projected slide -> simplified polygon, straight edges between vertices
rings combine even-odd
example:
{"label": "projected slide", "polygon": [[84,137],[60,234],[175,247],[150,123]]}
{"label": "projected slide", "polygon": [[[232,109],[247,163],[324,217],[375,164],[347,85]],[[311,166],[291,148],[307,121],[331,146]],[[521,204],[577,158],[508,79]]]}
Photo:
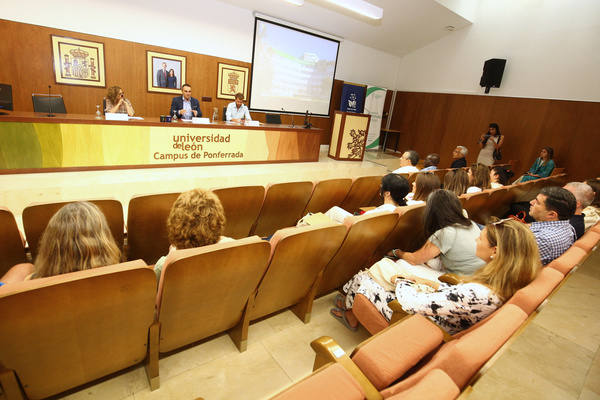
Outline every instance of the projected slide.
{"label": "projected slide", "polygon": [[252,70],[250,109],[279,112],[283,110],[287,112],[305,113],[306,110],[315,115],[328,115],[331,93],[336,65],[339,42],[284,26],[256,17]]}

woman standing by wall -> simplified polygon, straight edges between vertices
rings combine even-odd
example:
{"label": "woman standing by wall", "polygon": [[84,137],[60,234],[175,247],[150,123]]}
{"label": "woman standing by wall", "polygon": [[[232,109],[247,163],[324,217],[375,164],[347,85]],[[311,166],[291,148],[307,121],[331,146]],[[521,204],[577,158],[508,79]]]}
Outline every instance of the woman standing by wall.
{"label": "woman standing by wall", "polygon": [[477,163],[483,164],[487,166],[492,166],[495,160],[494,157],[494,151],[499,151],[502,145],[504,140],[504,136],[500,134],[500,129],[497,123],[490,123],[488,132],[480,137],[478,142],[481,148],[478,156]]}

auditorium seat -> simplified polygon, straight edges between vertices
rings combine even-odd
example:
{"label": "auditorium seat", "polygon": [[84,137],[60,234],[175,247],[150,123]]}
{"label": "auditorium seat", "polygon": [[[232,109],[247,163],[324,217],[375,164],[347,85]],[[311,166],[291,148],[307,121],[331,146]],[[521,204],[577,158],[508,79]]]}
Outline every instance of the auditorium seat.
{"label": "auditorium seat", "polygon": [[13,266],[19,263],[27,262],[23,238],[21,233],[18,228],[15,218],[11,211],[4,207],[0,207],[0,253],[2,256],[0,260],[0,278]]}
{"label": "auditorium seat", "polygon": [[346,235],[346,226],[338,224],[333,224],[322,226],[311,226],[287,228],[276,232],[270,241],[271,245],[271,255],[268,268],[257,290],[257,294],[249,313],[250,321],[289,307],[293,305],[292,311],[305,323],[309,322],[314,298],[324,269],[327,264],[338,250]]}
{"label": "auditorium seat", "polygon": [[360,207],[370,205],[372,199],[378,194],[380,189],[382,176],[367,176],[363,177],[354,178],[350,189],[346,197],[340,205],[340,207],[352,214],[359,211]]}
{"label": "auditorium seat", "polygon": [[576,241],[573,245],[579,247],[583,249],[587,252],[589,252],[593,250],[600,240],[600,233],[596,232],[592,230],[588,230],[583,236]]}
{"label": "auditorium seat", "polygon": [[452,400],[457,398],[460,393],[460,390],[450,377],[445,372],[440,369],[434,369],[429,372],[416,384],[410,388],[402,392],[387,398],[390,400]]}
{"label": "auditorium seat", "polygon": [[226,219],[226,225],[223,235],[237,239],[249,236],[251,228],[257,219],[264,200],[265,190],[264,186],[246,186],[239,187],[216,189],[212,190],[219,198],[224,208]]}
{"label": "auditorium seat", "polygon": [[181,193],[165,193],[162,194],[133,196],[129,202],[127,224],[128,240],[127,257],[129,260],[134,259],[142,259],[149,264],[154,264],[161,257],[167,254],[169,249],[169,241],[167,235],[166,223],[171,207]]}
{"label": "auditorium seat", "polygon": [[[39,241],[49,221],[55,213],[65,205],[72,202],[65,202],[38,204],[33,204],[26,207],[23,211],[22,215],[24,228],[26,237],[33,259],[37,256]],[[121,203],[118,200],[110,199],[100,200],[85,200],[96,205],[102,212],[106,218],[113,237],[118,247],[122,250],[124,241],[124,226],[123,211]]]}
{"label": "auditorium seat", "polygon": [[555,269],[559,271],[565,275],[569,273],[572,269],[578,265],[587,257],[588,253],[585,249],[575,245],[572,245],[567,251],[547,265],[546,268],[550,267]]}
{"label": "auditorium seat", "polygon": [[514,304],[520,308],[529,315],[533,313],[544,301],[561,282],[564,278],[564,275],[559,271],[555,269],[546,267],[542,269],[536,278],[526,286],[516,291],[512,297],[508,300],[506,304]]}
{"label": "auditorium seat", "polygon": [[420,204],[407,207],[400,207],[395,210],[399,215],[397,223],[393,229],[388,235],[380,244],[375,252],[371,261],[375,262],[382,258],[389,251],[393,249],[399,249],[410,252],[418,250],[426,241],[423,218],[425,209],[425,204]]}
{"label": "auditorium seat", "polygon": [[361,325],[372,335],[376,334],[388,327],[390,324],[387,320],[368,299],[368,298],[359,293],[355,295],[352,311]]}
{"label": "auditorium seat", "polygon": [[307,181],[303,182],[291,182],[274,184],[267,186],[264,201],[257,220],[250,233],[264,237],[272,235],[276,230],[287,227],[295,226],[298,220],[302,217],[302,213],[309,201],[313,188],[313,183]]}
{"label": "auditorium seat", "polygon": [[474,221],[480,224],[485,225],[487,221],[488,217],[488,211],[487,211],[489,196],[489,192],[485,191],[475,193],[462,195],[461,198],[464,199],[463,207],[468,213],[469,218]]}
{"label": "auditorium seat", "polygon": [[366,396],[365,392],[357,380],[340,363],[329,363],[302,380],[287,388],[278,394],[271,398],[271,400],[296,400],[317,399],[372,400],[378,400],[382,398],[377,391],[372,391],[372,396]]}
{"label": "auditorium seat", "polygon": [[191,249],[176,250],[168,254],[160,279],[156,300],[157,324],[151,331],[149,342],[150,350],[151,369],[158,376],[158,353],[168,352],[216,334],[230,330],[229,335],[241,351],[245,350],[248,318],[244,316],[248,304],[266,270],[270,249],[269,243],[255,236],[235,241],[215,244]]}
{"label": "auditorium seat", "polygon": [[310,213],[325,212],[334,206],[339,206],[346,197],[352,184],[352,179],[330,179],[316,182],[310,199],[301,216],[305,216],[309,211]]}
{"label": "auditorium seat", "polygon": [[348,232],[339,250],[325,268],[322,281],[319,287],[318,296],[326,294],[341,286],[362,269],[370,266],[367,264],[371,258],[375,250],[394,227],[398,219],[397,213],[375,213],[356,217],[350,217],[345,220],[345,225],[348,226]]}
{"label": "auditorium seat", "polygon": [[146,358],[149,327],[153,324],[156,293],[156,279],[154,273],[140,260],[120,264],[16,283],[6,286],[0,293],[0,313],[2,320],[0,327],[0,359],[3,367],[0,373],[0,381],[8,400],[19,398],[21,388],[28,399],[39,399],[54,395],[140,363]]}
{"label": "auditorium seat", "polygon": [[511,190],[512,186],[506,186],[501,188],[495,189],[490,191],[489,197],[486,203],[486,207],[482,210],[481,217],[489,219],[491,216],[500,217],[504,216],[508,212],[510,208],[510,204],[514,203],[515,197],[515,192]]}
{"label": "auditorium seat", "polygon": [[462,389],[484,364],[489,359],[496,353],[512,335],[527,319],[527,314],[516,305],[506,305],[500,309],[492,319],[485,324],[456,340],[451,341],[443,345],[428,362],[412,375],[396,384],[382,391],[384,398],[405,390],[417,383],[423,376],[433,369],[437,368],[441,369],[449,375],[458,387]]}

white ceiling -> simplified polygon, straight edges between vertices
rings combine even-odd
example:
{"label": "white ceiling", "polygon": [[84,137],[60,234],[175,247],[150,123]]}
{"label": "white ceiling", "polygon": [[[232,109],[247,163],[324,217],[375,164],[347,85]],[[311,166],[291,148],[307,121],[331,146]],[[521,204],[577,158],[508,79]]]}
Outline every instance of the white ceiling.
{"label": "white ceiling", "polygon": [[305,0],[305,5],[298,7],[281,0],[219,0],[223,2],[254,11],[349,40],[360,44],[396,55],[401,56],[450,34],[445,26],[453,26],[458,30],[472,23],[456,14],[434,0],[369,0],[369,2],[384,9],[383,20],[373,21],[322,0]]}

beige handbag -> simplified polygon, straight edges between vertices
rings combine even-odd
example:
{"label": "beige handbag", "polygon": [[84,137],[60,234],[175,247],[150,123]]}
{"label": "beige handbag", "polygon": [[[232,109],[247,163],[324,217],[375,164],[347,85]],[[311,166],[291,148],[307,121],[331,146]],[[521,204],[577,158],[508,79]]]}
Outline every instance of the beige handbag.
{"label": "beige handbag", "polygon": [[388,258],[384,258],[379,261],[369,268],[368,273],[370,277],[387,291],[394,291],[396,286],[389,281],[394,275],[407,276],[414,275],[427,280],[437,281],[442,272],[436,271],[428,267],[421,265],[413,265],[404,260],[399,260],[395,262]]}

